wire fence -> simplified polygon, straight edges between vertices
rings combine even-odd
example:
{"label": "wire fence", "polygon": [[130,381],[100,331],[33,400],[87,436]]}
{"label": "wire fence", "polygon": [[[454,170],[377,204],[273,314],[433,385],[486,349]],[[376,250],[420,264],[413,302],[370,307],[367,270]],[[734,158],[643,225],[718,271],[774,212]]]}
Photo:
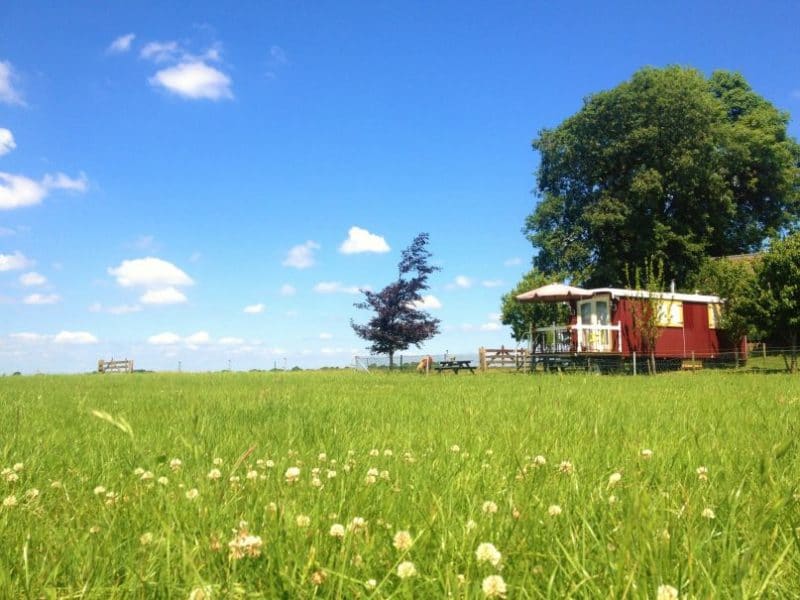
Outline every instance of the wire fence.
{"label": "wire fence", "polygon": [[[481,358],[481,350],[474,352],[435,354],[395,354],[392,366],[387,355],[355,356],[352,368],[367,372],[383,371],[414,372],[439,372],[436,367],[444,361],[470,361],[471,366],[480,371],[539,373],[556,373],[581,372],[638,375],[649,374],[652,368],[650,357],[646,354],[635,353],[625,356],[620,354],[583,352],[579,353],[526,353],[524,359],[516,359],[511,365],[507,362],[493,363]],[[728,370],[743,373],[777,373],[791,371],[800,372],[800,350],[787,347],[771,347],[753,344],[747,353],[731,352],[708,354],[690,353],[685,356],[655,356],[655,373],[680,371],[697,372],[712,370]],[[429,356],[432,363],[425,364]]]}

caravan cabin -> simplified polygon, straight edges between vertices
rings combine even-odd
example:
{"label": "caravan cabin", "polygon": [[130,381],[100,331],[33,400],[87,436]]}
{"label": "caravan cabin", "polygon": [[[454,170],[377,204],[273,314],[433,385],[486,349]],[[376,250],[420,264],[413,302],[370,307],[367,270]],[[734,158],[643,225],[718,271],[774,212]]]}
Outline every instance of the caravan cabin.
{"label": "caravan cabin", "polygon": [[739,353],[739,357],[746,358],[746,340],[737,345],[731,342],[718,324],[723,302],[718,296],[680,293],[651,293],[646,291],[614,288],[585,289],[559,284],[551,284],[516,296],[519,302],[567,303],[570,307],[569,323],[562,324],[533,324],[532,349],[534,353],[557,354],[602,354],[628,358],[635,352],[641,355],[650,352],[634,324],[634,315],[643,301],[655,300],[659,331],[654,354],[659,359],[717,359],[722,354]]}

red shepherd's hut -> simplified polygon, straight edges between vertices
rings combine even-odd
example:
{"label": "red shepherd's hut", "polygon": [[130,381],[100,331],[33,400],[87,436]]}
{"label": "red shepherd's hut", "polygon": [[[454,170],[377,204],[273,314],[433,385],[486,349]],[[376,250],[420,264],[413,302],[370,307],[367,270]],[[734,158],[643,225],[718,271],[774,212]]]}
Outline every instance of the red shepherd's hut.
{"label": "red shepherd's hut", "polygon": [[746,344],[744,339],[738,345],[731,341],[720,327],[720,313],[724,303],[718,296],[680,293],[652,293],[647,291],[615,288],[584,289],[560,284],[550,284],[516,296],[519,302],[531,302],[568,303],[571,310],[568,324],[534,324],[535,351],[553,354],[578,354],[587,353],[629,357],[634,351],[640,354],[651,353],[634,325],[634,315],[642,302],[654,301],[659,331],[654,351],[657,359],[716,359],[725,354],[738,352],[743,359],[746,355]]}

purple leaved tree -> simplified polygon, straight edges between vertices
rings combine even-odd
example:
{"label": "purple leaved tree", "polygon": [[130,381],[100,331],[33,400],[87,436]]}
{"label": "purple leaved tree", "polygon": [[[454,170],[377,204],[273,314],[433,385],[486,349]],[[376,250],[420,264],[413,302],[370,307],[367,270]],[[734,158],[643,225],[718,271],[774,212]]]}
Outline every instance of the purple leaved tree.
{"label": "purple leaved tree", "polygon": [[370,351],[379,354],[388,354],[390,370],[394,363],[394,354],[398,351],[406,350],[411,345],[418,347],[425,341],[439,333],[439,321],[420,308],[423,300],[422,293],[429,288],[427,281],[428,276],[441,269],[428,263],[432,255],[426,248],[429,238],[428,233],[420,233],[403,252],[398,268],[398,279],[378,292],[364,291],[364,301],[354,304],[359,309],[371,309],[375,314],[367,323],[362,325],[351,321],[351,325],[357,335],[366,341],[371,342]]}

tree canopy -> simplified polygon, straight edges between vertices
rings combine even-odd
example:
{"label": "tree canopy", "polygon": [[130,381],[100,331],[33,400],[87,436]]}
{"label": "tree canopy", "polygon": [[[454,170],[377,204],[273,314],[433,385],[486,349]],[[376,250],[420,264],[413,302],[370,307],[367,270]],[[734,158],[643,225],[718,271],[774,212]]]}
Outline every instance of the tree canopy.
{"label": "tree canopy", "polygon": [[542,130],[532,144],[542,157],[536,180],[540,201],[522,229],[538,252],[534,260],[537,268],[545,274],[566,273],[576,283],[591,285],[623,285],[625,265],[639,264],[647,257],[664,261],[666,277],[683,285],[706,257],[745,253],[759,249],[767,238],[781,231],[800,217],[800,145],[786,133],[789,116],[752,90],[741,74],[719,71],[707,78],[697,70],[673,66],[661,69],[646,67],[615,88],[589,96],[579,111],[554,128]]}
{"label": "tree canopy", "polygon": [[512,338],[519,343],[528,335],[531,325],[540,326],[555,323],[562,324],[569,318],[569,308],[564,304],[535,302],[521,303],[516,300],[516,296],[520,294],[553,282],[553,277],[547,277],[535,268],[526,273],[513,290],[502,296],[501,317],[502,324],[510,326],[512,331]]}
{"label": "tree canopy", "polygon": [[428,233],[420,233],[403,252],[398,267],[398,278],[378,292],[364,291],[364,301],[355,304],[356,308],[373,310],[375,314],[366,324],[362,325],[351,322],[352,328],[359,337],[371,343],[370,352],[389,355],[391,368],[395,352],[406,349],[412,345],[419,347],[422,343],[439,333],[439,320],[432,317],[421,308],[423,298],[421,293],[429,288],[427,281],[429,276],[440,269],[428,263],[432,255],[427,249],[429,238]]}

